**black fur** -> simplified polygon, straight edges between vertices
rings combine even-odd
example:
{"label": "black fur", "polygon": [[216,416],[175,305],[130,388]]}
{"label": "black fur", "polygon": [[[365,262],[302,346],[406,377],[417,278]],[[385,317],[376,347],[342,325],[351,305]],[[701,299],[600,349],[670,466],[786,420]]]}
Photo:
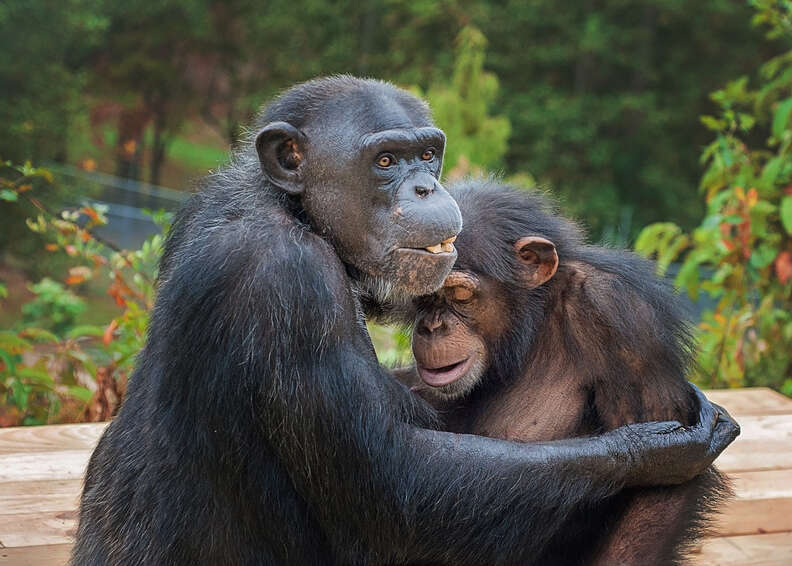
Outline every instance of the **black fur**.
{"label": "black fur", "polygon": [[[641,421],[676,419],[688,426],[695,422],[699,404],[686,379],[694,348],[686,311],[668,283],[654,276],[653,264],[627,251],[586,245],[581,229],[560,215],[547,198],[536,192],[514,189],[491,179],[466,181],[450,188],[461,209],[465,225],[457,241],[459,254],[455,268],[497,281],[508,297],[508,331],[488,347],[490,365],[478,385],[465,399],[439,403],[447,423],[456,431],[482,433],[489,425],[481,418],[493,409],[493,403],[518,380],[531,379],[530,365],[546,363],[547,357],[568,360],[564,368],[574,367],[576,387],[583,391],[574,435],[600,434],[615,427]],[[706,530],[716,509],[730,491],[725,477],[711,467],[705,474],[682,486],[627,490],[617,496],[573,511],[564,527],[532,564],[592,564],[612,536],[627,538],[616,543],[630,550],[619,551],[619,564],[677,565]],[[555,243],[560,261],[557,275],[542,286],[526,289],[513,243],[525,236],[541,236]],[[632,505],[650,506],[663,516],[661,526],[639,523],[617,526],[620,519]],[[564,325],[561,342],[539,345],[552,317],[575,309],[574,320]],[[455,309],[434,298],[415,300],[416,311],[410,314],[419,320],[437,316],[437,309]],[[576,270],[594,273],[585,282],[595,291],[568,282]],[[662,549],[647,555],[640,543],[663,540]],[[640,361],[641,369],[637,371],[621,357],[622,348]],[[530,413],[504,415],[505,419],[524,420],[542,418]],[[601,289],[590,281],[604,274],[608,286]],[[550,348],[552,352],[539,352],[536,348]]]}
{"label": "black fur", "polygon": [[[89,462],[81,504],[79,528],[71,562],[76,565],[142,565],[397,564],[439,562],[447,564],[519,564],[542,551],[535,533],[557,532],[567,509],[601,500],[627,485],[683,480],[707,466],[726,443],[723,426],[712,435],[714,412],[704,412],[703,425],[685,434],[669,434],[667,425],[650,424],[593,438],[530,446],[436,431],[437,414],[398,383],[378,364],[361,316],[359,296],[377,294],[363,284],[370,261],[340,242],[375,241],[359,227],[369,216],[343,216],[357,206],[372,206],[371,217],[390,206],[397,191],[370,182],[370,164],[358,158],[357,133],[432,126],[424,103],[385,83],[336,76],[294,87],[265,110],[258,124],[280,134],[309,139],[306,145],[275,145],[275,153],[257,154],[252,140],[244,143],[229,165],[210,175],[177,217],[168,240],[147,341],[118,417],[108,426]],[[439,165],[414,162],[410,170],[427,177],[439,174]],[[407,239],[423,229],[446,229],[428,221],[400,234]],[[289,156],[282,168],[263,171],[264,162],[276,167],[286,148]],[[388,236],[394,231],[390,220],[375,226]],[[335,206],[340,217],[325,219],[321,213]],[[454,224],[454,211],[447,207],[443,218]],[[393,282],[380,275],[379,292]],[[273,138],[258,138],[264,152]],[[437,182],[432,198],[445,194]],[[328,147],[339,147],[333,160]],[[322,172],[338,166],[339,174]]]}

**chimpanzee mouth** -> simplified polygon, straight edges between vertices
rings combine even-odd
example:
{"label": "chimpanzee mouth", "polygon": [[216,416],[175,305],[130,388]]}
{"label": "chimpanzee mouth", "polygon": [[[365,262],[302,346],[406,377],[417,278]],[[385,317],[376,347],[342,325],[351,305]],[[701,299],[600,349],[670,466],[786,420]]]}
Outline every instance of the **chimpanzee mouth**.
{"label": "chimpanzee mouth", "polygon": [[443,254],[451,254],[456,250],[453,244],[457,236],[453,236],[436,244],[419,248],[407,247],[398,249],[407,250],[424,254],[436,255]]}
{"label": "chimpanzee mouth", "polygon": [[443,387],[458,380],[470,371],[473,361],[473,356],[472,356],[458,362],[445,366],[434,368],[428,368],[417,364],[418,372],[422,380],[428,385],[435,387]]}

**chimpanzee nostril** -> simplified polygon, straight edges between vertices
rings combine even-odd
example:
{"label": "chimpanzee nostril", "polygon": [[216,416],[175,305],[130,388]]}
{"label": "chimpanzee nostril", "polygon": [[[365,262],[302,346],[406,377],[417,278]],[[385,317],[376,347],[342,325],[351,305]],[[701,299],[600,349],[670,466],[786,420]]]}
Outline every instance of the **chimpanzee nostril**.
{"label": "chimpanzee nostril", "polygon": [[426,332],[430,334],[442,326],[443,322],[439,316],[434,316],[430,318],[428,317],[423,320],[423,327],[426,331]]}
{"label": "chimpanzee nostril", "polygon": [[418,197],[423,198],[427,197],[432,191],[432,189],[427,187],[421,186],[417,186],[413,189]]}

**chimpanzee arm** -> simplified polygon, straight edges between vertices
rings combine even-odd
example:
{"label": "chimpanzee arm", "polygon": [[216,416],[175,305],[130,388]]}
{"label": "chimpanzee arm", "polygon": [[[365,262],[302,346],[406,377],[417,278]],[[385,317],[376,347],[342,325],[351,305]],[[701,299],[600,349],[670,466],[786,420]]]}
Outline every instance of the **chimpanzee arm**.
{"label": "chimpanzee arm", "polygon": [[[197,366],[227,373],[211,379],[234,379],[235,389],[254,392],[247,398],[257,406],[236,410],[240,416],[255,415],[261,441],[271,447],[316,518],[341,563],[410,562],[433,559],[458,565],[527,560],[563,521],[565,514],[577,505],[597,501],[630,484],[679,482],[703,470],[721,449],[728,426],[715,426],[716,417],[708,414],[699,427],[687,432],[674,423],[635,425],[628,431],[618,430],[600,437],[527,445],[419,428],[409,419],[409,405],[417,402],[377,363],[343,269],[330,247],[310,233],[266,234],[249,230],[201,251],[201,268],[216,284],[203,285],[213,296],[201,297],[186,280],[182,291],[171,289],[187,312],[197,312],[192,322],[211,329],[217,343],[194,349],[207,359],[194,361]],[[257,238],[243,243],[234,240],[241,236]]]}

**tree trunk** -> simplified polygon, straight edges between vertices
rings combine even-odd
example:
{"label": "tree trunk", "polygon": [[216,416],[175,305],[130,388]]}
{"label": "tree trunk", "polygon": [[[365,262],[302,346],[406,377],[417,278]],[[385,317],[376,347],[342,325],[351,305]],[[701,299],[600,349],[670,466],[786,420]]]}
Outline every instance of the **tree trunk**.
{"label": "tree trunk", "polygon": [[154,131],[152,151],[150,166],[149,182],[153,184],[160,184],[161,169],[164,162],[167,146],[167,139],[164,131],[164,121],[159,114],[154,121]]}
{"label": "tree trunk", "polygon": [[116,152],[116,176],[139,180],[141,175],[144,142],[143,134],[150,119],[148,111],[141,107],[123,109],[118,120],[118,138]]}

